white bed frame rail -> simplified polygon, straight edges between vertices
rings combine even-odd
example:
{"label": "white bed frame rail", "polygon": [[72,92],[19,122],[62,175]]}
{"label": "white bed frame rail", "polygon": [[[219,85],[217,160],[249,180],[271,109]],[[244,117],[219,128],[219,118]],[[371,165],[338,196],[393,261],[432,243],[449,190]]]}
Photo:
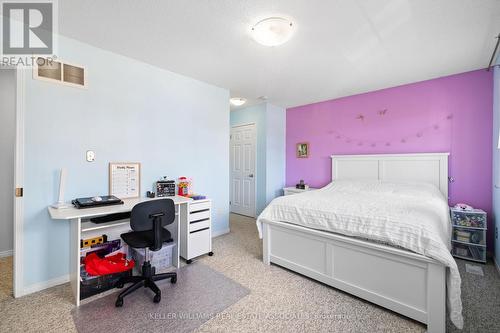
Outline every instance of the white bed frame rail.
{"label": "white bed frame rail", "polygon": [[[267,264],[274,263],[374,303],[425,324],[429,333],[444,333],[446,324],[446,266],[432,259],[412,252],[389,246],[282,222],[264,220],[262,224],[263,238],[263,261]],[[432,183],[439,187],[446,198],[448,194],[448,153],[433,153],[429,154],[353,155],[332,156],[332,179],[376,179],[398,181],[423,181]]]}

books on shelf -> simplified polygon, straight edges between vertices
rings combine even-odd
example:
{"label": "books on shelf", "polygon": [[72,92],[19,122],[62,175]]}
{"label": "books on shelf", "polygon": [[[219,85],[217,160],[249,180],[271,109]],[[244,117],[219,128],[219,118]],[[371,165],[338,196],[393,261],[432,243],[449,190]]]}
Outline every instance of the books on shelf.
{"label": "books on shelf", "polygon": [[467,257],[469,256],[469,253],[467,249],[465,248],[459,247],[455,247],[454,249],[455,254],[460,256]]}
{"label": "books on shelf", "polygon": [[482,251],[477,247],[473,246],[469,246],[469,249],[473,258],[478,260],[482,260]]}
{"label": "books on shelf", "polygon": [[468,243],[470,242],[470,238],[468,237],[462,237],[458,236],[457,235],[456,240],[461,242]]}
{"label": "books on shelf", "polygon": [[458,241],[469,243],[471,239],[471,232],[459,230],[455,230],[455,239]]}

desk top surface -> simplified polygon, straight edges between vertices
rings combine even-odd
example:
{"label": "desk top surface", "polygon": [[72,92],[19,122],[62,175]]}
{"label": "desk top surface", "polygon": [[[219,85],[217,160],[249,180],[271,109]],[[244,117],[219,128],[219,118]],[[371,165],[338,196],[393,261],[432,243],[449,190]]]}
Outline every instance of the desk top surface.
{"label": "desk top surface", "polygon": [[48,207],[49,213],[52,219],[61,220],[66,220],[78,218],[87,218],[111,214],[131,211],[134,206],[139,203],[152,200],[155,200],[168,198],[173,200],[175,205],[184,204],[193,201],[193,199],[180,196],[176,196],[172,197],[143,198],[123,199],[124,204],[119,205],[103,206],[99,207],[78,209],[73,206],[69,208],[56,209],[52,207]]}

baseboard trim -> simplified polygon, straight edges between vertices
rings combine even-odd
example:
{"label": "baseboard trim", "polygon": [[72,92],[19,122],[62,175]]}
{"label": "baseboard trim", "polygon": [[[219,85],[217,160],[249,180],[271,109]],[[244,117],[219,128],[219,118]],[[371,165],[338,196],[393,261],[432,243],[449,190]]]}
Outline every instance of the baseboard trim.
{"label": "baseboard trim", "polygon": [[49,288],[62,284],[67,283],[71,280],[70,279],[69,275],[70,274],[58,277],[45,281],[37,283],[27,286],[23,288],[23,291],[21,296],[23,296],[43,290]]}
{"label": "baseboard trim", "polygon": [[218,237],[228,233],[230,232],[230,229],[228,228],[226,229],[225,229],[217,231],[213,231],[212,234],[212,238]]}
{"label": "baseboard trim", "polygon": [[498,273],[499,273],[500,276],[500,266],[495,257],[494,255],[493,257],[493,261]]}
{"label": "baseboard trim", "polygon": [[1,251],[0,254],[0,258],[4,257],[13,256],[13,252],[14,254],[13,250],[8,250],[6,251]]}

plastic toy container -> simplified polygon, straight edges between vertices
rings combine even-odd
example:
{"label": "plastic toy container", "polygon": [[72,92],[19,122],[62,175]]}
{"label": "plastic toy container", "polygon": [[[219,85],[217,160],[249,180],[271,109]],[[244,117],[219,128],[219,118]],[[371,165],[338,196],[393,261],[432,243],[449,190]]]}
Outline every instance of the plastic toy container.
{"label": "plastic toy container", "polygon": [[451,208],[452,233],[451,237],[452,245],[452,252],[453,256],[469,260],[486,263],[486,243],[487,213],[479,209],[468,210],[464,210],[460,208]]}
{"label": "plastic toy container", "polygon": [[456,226],[453,231],[452,239],[454,242],[470,244],[481,245],[485,246],[486,240],[486,229],[476,229]]}
{"label": "plastic toy container", "polygon": [[80,298],[83,299],[93,296],[107,290],[114,288],[116,284],[121,277],[131,276],[132,270],[127,271],[123,272],[105,275],[97,276],[90,276],[86,273],[83,264],[81,267],[80,290]]}
{"label": "plastic toy container", "polygon": [[456,257],[464,259],[476,261],[481,262],[486,262],[486,247],[482,246],[461,244],[454,244],[452,254]]}
{"label": "plastic toy container", "polygon": [[[154,251],[148,250],[148,254],[151,265],[156,268],[156,272],[172,267],[172,254],[175,243],[165,243],[162,248],[158,251]],[[140,274],[141,269],[143,264],[145,260],[145,249],[139,249],[131,248],[131,256],[136,262],[134,268],[135,272]]]}
{"label": "plastic toy container", "polygon": [[454,226],[462,227],[475,228],[485,229],[487,225],[487,217],[486,213],[482,210],[478,209],[470,210],[469,211],[455,208],[451,208],[451,215],[452,221]]}

